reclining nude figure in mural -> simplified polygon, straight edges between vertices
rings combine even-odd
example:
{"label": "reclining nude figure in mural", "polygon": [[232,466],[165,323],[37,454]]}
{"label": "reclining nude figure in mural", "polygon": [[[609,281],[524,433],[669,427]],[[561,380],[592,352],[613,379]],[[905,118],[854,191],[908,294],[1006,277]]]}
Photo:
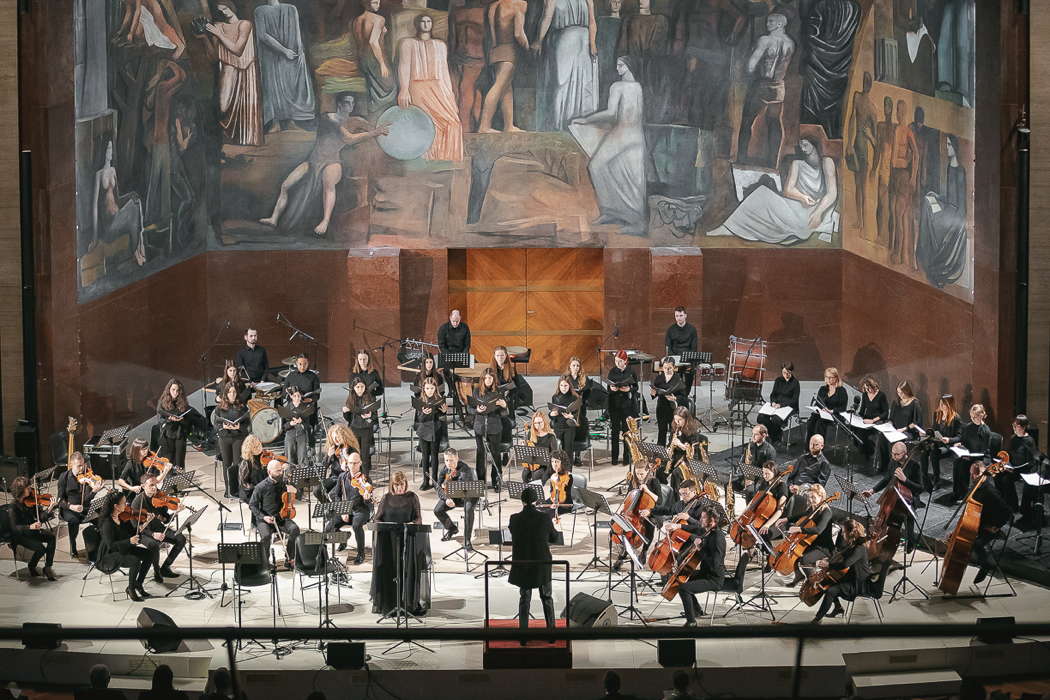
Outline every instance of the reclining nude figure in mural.
{"label": "reclining nude figure in mural", "polygon": [[788,245],[807,240],[814,232],[831,233],[833,229],[833,214],[838,195],[836,170],[833,158],[821,155],[817,145],[810,139],[802,138],[798,145],[800,156],[792,161],[782,195],[761,184],[749,194],[719,227],[709,232],[708,236],[735,236],[750,241]]}
{"label": "reclining nude figure in mural", "polygon": [[95,174],[93,209],[93,237],[88,247],[89,251],[95,248],[100,240],[109,243],[126,234],[130,245],[134,245],[134,259],[138,265],[145,265],[146,259],[143,232],[143,212],[142,201],[136,192],[120,194],[117,171],[113,163],[113,141],[107,138],[103,165]]}
{"label": "reclining nude figure in mural", "polygon": [[353,116],[354,100],[352,93],[344,92],[336,96],[336,112],[323,114],[318,122],[315,143],[307,159],[295,167],[283,181],[271,216],[261,219],[260,223],[294,232],[306,223],[306,219],[316,212],[318,200],[322,203],[321,220],[312,230],[318,238],[326,235],[336,201],[336,187],[343,177],[341,155],[342,149],[388,133],[388,126],[372,127],[364,118]]}

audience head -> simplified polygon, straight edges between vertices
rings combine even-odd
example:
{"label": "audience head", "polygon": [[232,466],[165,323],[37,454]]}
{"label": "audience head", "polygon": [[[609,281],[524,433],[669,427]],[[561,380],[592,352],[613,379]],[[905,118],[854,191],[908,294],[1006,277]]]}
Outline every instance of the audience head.
{"label": "audience head", "polygon": [[167,664],[160,664],[154,671],[152,679],[152,690],[173,690],[173,671]]}
{"label": "audience head", "polygon": [[674,689],[682,693],[687,693],[690,682],[689,675],[684,671],[680,670],[673,673],[672,681]]}
{"label": "audience head", "polygon": [[103,689],[108,688],[111,678],[111,673],[108,667],[104,664],[96,664],[90,668],[89,677],[90,687],[94,689]]}
{"label": "audience head", "polygon": [[604,689],[607,695],[619,692],[621,688],[621,679],[618,673],[610,670],[606,672],[603,682]]}
{"label": "audience head", "polygon": [[232,677],[230,671],[225,667],[218,667],[212,675],[212,679],[213,685],[216,691],[221,693],[228,692],[232,687]]}

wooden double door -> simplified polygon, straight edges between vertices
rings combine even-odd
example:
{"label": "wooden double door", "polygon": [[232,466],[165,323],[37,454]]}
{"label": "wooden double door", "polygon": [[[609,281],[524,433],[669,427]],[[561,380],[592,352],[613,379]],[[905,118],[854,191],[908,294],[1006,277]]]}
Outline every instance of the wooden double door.
{"label": "wooden double door", "polygon": [[578,355],[592,372],[596,361],[596,351],[603,336],[604,299],[603,250],[595,248],[571,248],[553,249],[529,248],[525,249],[473,249],[449,251],[449,295],[452,308],[460,308],[472,334],[472,350],[479,363],[487,363],[496,345],[520,346],[532,349],[531,361],[525,371],[534,375],[553,375],[563,372],[571,356]]}

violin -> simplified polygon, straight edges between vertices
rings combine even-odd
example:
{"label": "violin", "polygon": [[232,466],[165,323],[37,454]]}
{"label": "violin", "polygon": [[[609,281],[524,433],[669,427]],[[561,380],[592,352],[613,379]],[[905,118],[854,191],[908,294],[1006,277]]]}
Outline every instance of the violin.
{"label": "violin", "polygon": [[96,490],[102,486],[103,480],[101,476],[95,474],[89,466],[85,471],[81,472],[76,478],[78,482],[83,485],[88,486],[94,490]]}
{"label": "violin", "polygon": [[757,530],[766,525],[777,510],[778,500],[771,492],[774,486],[794,470],[795,465],[788,465],[785,469],[774,477],[765,490],[756,493],[744,511],[730,526],[729,535],[732,541],[746,549],[752,547],[756,544],[755,539],[747,529],[749,525]]}
{"label": "violin", "polygon": [[351,479],[351,485],[360,495],[363,499],[367,501],[372,499],[374,490],[374,486],[367,479],[363,474]]}
{"label": "violin", "polygon": [[161,457],[155,452],[150,452],[142,459],[143,466],[148,469],[151,468],[161,472],[172,467],[172,463],[169,459]]}
{"label": "violin", "polygon": [[568,498],[568,485],[570,480],[570,476],[567,472],[563,474],[556,474],[552,476],[550,480],[552,488],[551,491],[551,501],[554,506],[565,504]]}
{"label": "violin", "polygon": [[259,454],[260,463],[265,467],[271,461],[275,460],[284,464],[290,464],[289,460],[285,456],[277,454],[271,450],[264,450]]}
{"label": "violin", "polygon": [[120,522],[134,522],[141,525],[144,524],[154,517],[154,514],[142,509],[136,510],[129,505],[125,505],[124,509],[117,514]]}
{"label": "violin", "polygon": [[771,568],[784,576],[794,573],[796,563],[818,536],[818,534],[807,534],[803,530],[813,526],[816,514],[841,496],[841,492],[836,492],[818,504],[810,515],[798,522],[797,526],[803,531],[788,534],[773,548],[773,553],[768,556],[768,563]]}
{"label": "violin", "polygon": [[980,519],[983,506],[980,502],[974,499],[973,495],[989,476],[993,476],[1004,470],[1009,461],[1009,452],[999,451],[994,463],[988,466],[978,479],[966,497],[964,510],[951,536],[947,542],[938,587],[944,594],[955,595],[961,584],[961,580],[970,560],[974,542],[980,531]]}
{"label": "violin", "polygon": [[293,519],[297,513],[294,505],[296,494],[287,490],[281,494],[281,507],[278,514],[281,519]]}
{"label": "violin", "polygon": [[151,502],[152,506],[156,508],[165,508],[169,510],[177,510],[180,506],[180,499],[174,496],[161,491],[159,491],[152,497]]}
{"label": "violin", "polygon": [[38,508],[51,509],[53,502],[53,495],[39,492],[34,488],[28,488],[21,499],[21,503],[28,508]]}

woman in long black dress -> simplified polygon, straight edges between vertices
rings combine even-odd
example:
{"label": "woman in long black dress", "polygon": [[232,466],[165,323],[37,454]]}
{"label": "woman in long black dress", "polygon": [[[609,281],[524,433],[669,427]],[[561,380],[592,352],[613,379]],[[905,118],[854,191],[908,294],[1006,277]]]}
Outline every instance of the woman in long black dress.
{"label": "woman in long black dress", "polygon": [[688,406],[688,390],[682,377],[678,374],[674,360],[670,357],[664,357],[661,363],[661,373],[655,376],[651,383],[650,393],[652,397],[657,399],[656,411],[658,430],[658,438],[657,443],[661,446],[666,446],[674,413],[679,406]]}
{"label": "woman in long black dress", "polygon": [[842,524],[840,533],[833,553],[827,558],[817,562],[818,566],[834,570],[848,569],[847,573],[837,583],[830,586],[824,594],[817,613],[812,622],[817,624],[825,617],[837,617],[844,612],[839,600],[851,601],[867,593],[869,579],[871,575],[867,553],[865,527],[854,519],[846,519]]}
{"label": "woman in long black dress", "polygon": [[480,480],[484,480],[486,472],[486,453],[491,465],[491,484],[493,489],[497,489],[502,480],[502,472],[501,437],[503,433],[503,420],[508,412],[508,403],[504,395],[499,391],[494,370],[486,368],[483,372],[478,385],[473,394],[471,403],[474,410],[474,429],[476,444],[476,473]]}
{"label": "woman in long black dress", "polygon": [[572,386],[570,379],[564,375],[559,378],[556,392],[552,396],[550,402],[550,414],[552,427],[560,445],[570,456],[570,463],[566,466],[571,470],[574,446],[577,440],[578,417],[582,409],[582,399]]}
{"label": "woman in long black dress", "polygon": [[[784,407],[792,407],[792,413],[797,413],[799,409],[800,384],[794,376],[794,367],[792,362],[786,362],[782,364],[780,375],[775,380],[769,396],[769,402],[775,410]],[[773,442],[780,442],[782,435],[783,426],[786,420],[776,415],[760,414],[757,418],[757,422],[767,427],[769,434],[769,439]]]}
{"label": "woman in long black dress", "polygon": [[[846,410],[848,401],[846,390],[842,384],[839,372],[836,367],[829,367],[824,370],[824,384],[818,390],[816,396],[816,404],[823,407],[834,415]],[[834,424],[832,420],[821,418],[818,411],[814,410],[809,417],[807,424],[806,445],[814,434],[819,434],[827,440],[828,429]]]}
{"label": "woman in long black dress", "polygon": [[429,354],[425,354],[422,359],[421,364],[421,369],[410,388],[414,395],[418,395],[422,390],[424,382],[430,377],[436,384],[438,392],[443,395],[446,393],[445,386],[446,383],[442,371],[438,368],[434,357]]}
{"label": "woman in long black dress", "polygon": [[157,416],[160,423],[159,456],[167,458],[177,467],[185,467],[186,445],[192,419],[189,413],[190,409],[182,382],[172,377],[168,382],[158,400],[157,407]]}
{"label": "woman in long black dress", "polygon": [[[873,375],[867,375],[860,381],[860,389],[862,393],[859,416],[865,424],[872,425],[886,421],[889,416],[889,403],[878,382]],[[868,429],[860,433],[863,440],[862,451],[867,458],[871,458],[876,452],[876,448],[881,434],[878,430]],[[884,469],[886,465],[879,465],[878,470]]]}
{"label": "woman in long black dress", "polygon": [[[923,420],[921,407],[908,381],[904,380],[899,383],[896,388],[897,397],[892,403],[889,410],[889,421],[894,428],[908,435],[911,440],[919,438],[919,430],[922,429]],[[885,435],[880,435],[879,441],[880,457],[880,464],[884,472],[890,463],[890,444]]]}
{"label": "woman in long black dress", "polygon": [[377,524],[373,546],[373,569],[371,592],[374,613],[385,615],[397,606],[398,573],[400,568],[406,610],[413,615],[424,615],[429,610],[431,602],[430,582],[427,573],[431,564],[431,555],[429,539],[426,534],[408,534],[407,551],[403,547],[403,528],[384,526],[380,523],[422,523],[420,503],[417,494],[408,490],[408,482],[403,472],[397,471],[391,479],[389,491],[379,503],[373,520]]}
{"label": "woman in long black dress", "polygon": [[[578,356],[572,356],[564,373],[568,377],[573,388],[582,399],[582,405],[579,414],[579,426],[577,430],[577,438],[583,443],[589,435],[589,425],[587,417],[587,412],[592,383],[590,379],[582,368],[582,362]],[[577,452],[574,461],[574,466],[580,466],[580,456]]]}

